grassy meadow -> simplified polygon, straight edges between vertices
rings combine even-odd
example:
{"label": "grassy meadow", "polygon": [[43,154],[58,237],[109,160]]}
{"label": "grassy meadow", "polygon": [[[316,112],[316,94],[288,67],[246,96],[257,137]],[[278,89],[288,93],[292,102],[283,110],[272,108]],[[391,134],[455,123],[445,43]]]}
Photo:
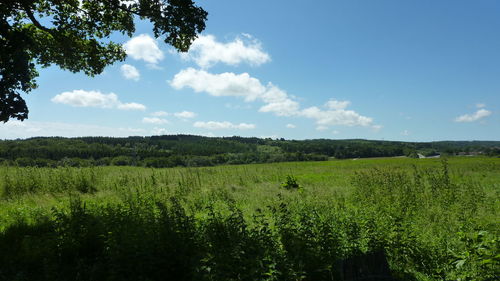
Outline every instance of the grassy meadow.
{"label": "grassy meadow", "polygon": [[447,159],[388,158],[223,166],[194,168],[176,168],[158,169],[134,167],[42,168],[0,167],[0,280],[498,280],[500,273],[499,239],[500,227],[500,158],[455,157]]}

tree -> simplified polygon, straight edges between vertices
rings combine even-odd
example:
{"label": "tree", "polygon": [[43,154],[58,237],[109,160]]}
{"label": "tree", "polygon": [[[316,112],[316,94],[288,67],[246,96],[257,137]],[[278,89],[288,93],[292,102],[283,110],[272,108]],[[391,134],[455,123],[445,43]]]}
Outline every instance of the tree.
{"label": "tree", "polygon": [[7,122],[11,117],[22,121],[28,117],[28,109],[21,93],[28,93],[37,87],[35,79],[38,75],[36,65],[47,67],[54,64],[63,69],[73,72],[83,71],[86,75],[93,76],[101,73],[106,66],[125,59],[126,55],[120,44],[113,42],[108,39],[112,33],[117,32],[131,37],[135,31],[134,18],[147,19],[153,24],[153,32],[155,37],[165,36],[164,42],[183,52],[188,50],[192,42],[205,27],[207,12],[190,0],[108,0],[104,1],[92,0],[6,0],[0,2],[0,121]]}

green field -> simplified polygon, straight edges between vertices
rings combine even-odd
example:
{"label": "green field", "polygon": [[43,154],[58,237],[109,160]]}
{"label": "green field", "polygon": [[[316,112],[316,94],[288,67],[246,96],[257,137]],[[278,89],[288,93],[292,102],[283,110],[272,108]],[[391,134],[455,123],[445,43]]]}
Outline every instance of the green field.
{"label": "green field", "polygon": [[427,159],[390,158],[223,166],[200,168],[178,168],[158,169],[131,167],[51,168],[0,167],[0,280],[495,280],[499,277],[500,191],[500,158],[457,157],[445,160]]}

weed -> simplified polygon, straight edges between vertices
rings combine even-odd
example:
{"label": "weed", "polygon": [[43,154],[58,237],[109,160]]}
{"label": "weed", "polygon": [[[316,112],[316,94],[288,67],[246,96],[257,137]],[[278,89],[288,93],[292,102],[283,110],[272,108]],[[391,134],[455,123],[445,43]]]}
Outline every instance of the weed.
{"label": "weed", "polygon": [[287,175],[286,178],[285,182],[282,183],[281,186],[286,189],[290,190],[293,189],[297,189],[301,188],[297,181],[297,179],[292,175]]}

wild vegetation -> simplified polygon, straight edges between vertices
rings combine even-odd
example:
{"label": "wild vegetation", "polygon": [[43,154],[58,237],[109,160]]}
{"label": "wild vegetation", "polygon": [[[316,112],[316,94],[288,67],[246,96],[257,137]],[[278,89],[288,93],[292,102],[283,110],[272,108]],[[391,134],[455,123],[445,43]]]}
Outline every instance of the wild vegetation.
{"label": "wild vegetation", "polygon": [[0,280],[372,280],[498,280],[500,264],[499,225],[500,158],[461,158],[444,159],[370,159],[283,163],[187,168],[156,169],[136,167],[39,168],[35,167],[2,167],[0,171]]}
{"label": "wild vegetation", "polygon": [[164,136],[117,138],[101,137],[69,138],[33,138],[25,140],[10,140],[0,141],[0,165],[49,167],[66,166],[82,167],[97,166],[139,166],[160,168],[181,166],[194,167],[232,164],[270,163],[292,161],[323,161],[333,158],[340,159],[355,158],[405,156],[417,158],[419,153],[424,156],[468,154],[496,156],[500,155],[500,142],[491,141],[410,143],[406,142],[359,140],[332,140],[322,139],[297,141],[296,140],[231,137],[217,138],[187,135],[166,135]]}

